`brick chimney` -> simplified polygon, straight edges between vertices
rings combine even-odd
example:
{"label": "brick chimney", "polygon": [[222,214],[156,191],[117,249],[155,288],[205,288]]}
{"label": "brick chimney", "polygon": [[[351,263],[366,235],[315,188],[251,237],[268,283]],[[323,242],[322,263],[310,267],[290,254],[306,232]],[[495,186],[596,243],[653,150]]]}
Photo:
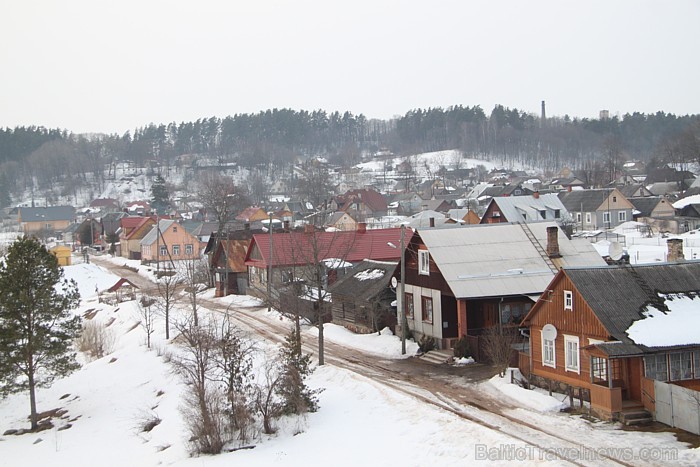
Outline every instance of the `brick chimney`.
{"label": "brick chimney", "polygon": [[431,228],[435,227],[435,218],[431,217],[429,219],[429,225]]}
{"label": "brick chimney", "polygon": [[567,192],[571,192],[572,191],[572,187],[573,186],[569,185],[567,187]]}
{"label": "brick chimney", "polygon": [[539,196],[539,191],[535,191],[533,194],[534,199],[539,199],[540,195]]}
{"label": "brick chimney", "polygon": [[357,232],[358,234],[362,234],[366,233],[366,229],[367,225],[365,222],[359,222],[357,225]]}
{"label": "brick chimney", "polygon": [[549,226],[551,227],[547,227],[547,240],[546,251],[547,255],[551,258],[557,258],[561,257],[558,240],[558,227],[554,226]]}
{"label": "brick chimney", "polygon": [[667,242],[668,251],[667,256],[667,262],[679,262],[685,259],[683,247],[683,239],[668,239]]}

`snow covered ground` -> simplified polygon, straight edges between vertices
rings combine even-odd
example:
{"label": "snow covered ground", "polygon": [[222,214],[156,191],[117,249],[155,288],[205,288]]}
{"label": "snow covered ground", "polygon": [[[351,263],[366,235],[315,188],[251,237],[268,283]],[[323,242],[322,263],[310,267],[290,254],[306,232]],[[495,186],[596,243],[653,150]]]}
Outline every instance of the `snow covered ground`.
{"label": "snow covered ground", "polygon": [[[114,283],[118,277],[95,265],[81,264],[65,268],[66,276],[77,280],[84,301],[77,313],[94,315],[93,320],[110,324],[108,328],[114,337],[113,352],[92,362],[82,355],[83,367],[70,376],[56,381],[52,387],[37,391],[39,411],[63,407],[68,413],[61,419],[55,419],[53,429],[33,434],[0,436],[0,465],[59,466],[148,466],[165,465],[188,466],[222,466],[227,465],[266,466],[277,464],[294,466],[419,465],[461,466],[472,464],[479,456],[496,464],[507,464],[514,453],[526,453],[520,464],[561,465],[561,460],[549,456],[505,432],[466,420],[362,375],[329,364],[318,368],[310,379],[311,386],[325,389],[320,395],[320,411],[301,418],[288,418],[280,421],[278,434],[253,439],[254,448],[215,456],[191,457],[187,450],[186,433],[180,408],[183,385],[161,356],[173,345],[164,340],[161,323],[157,323],[151,351],[145,347],[145,332],[140,326],[136,302],[124,302],[115,307],[97,302],[95,290]],[[542,392],[528,391],[497,378],[464,389],[488,392],[521,408],[512,411],[513,416],[540,426],[547,426],[572,439],[583,439],[609,446],[612,438],[617,446],[634,449],[644,446],[674,450],[680,464],[697,465],[700,461],[700,451],[677,441],[671,433],[624,432],[615,424],[595,423],[557,412],[563,402]],[[357,336],[335,326],[327,326],[325,335],[327,339],[364,350],[385,359],[399,358],[400,339],[387,333]],[[28,396],[17,394],[0,401],[0,430],[28,427]],[[261,304],[254,298],[233,296],[219,299],[224,304],[255,307]],[[161,422],[149,432],[142,431],[143,424],[158,418]],[[260,313],[271,321],[281,319],[274,311]],[[261,342],[261,350],[274,351],[273,345]],[[484,449],[491,449],[487,458]]]}

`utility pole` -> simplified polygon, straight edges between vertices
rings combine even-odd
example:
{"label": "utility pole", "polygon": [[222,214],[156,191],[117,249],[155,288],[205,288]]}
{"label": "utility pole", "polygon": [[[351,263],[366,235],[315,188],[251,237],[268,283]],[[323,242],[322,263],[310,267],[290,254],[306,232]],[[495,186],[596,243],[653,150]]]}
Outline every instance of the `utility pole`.
{"label": "utility pole", "polygon": [[272,218],[273,214],[271,210],[268,214],[269,214],[269,221],[268,225],[269,233],[269,256],[268,263],[267,286],[268,311],[271,311],[271,306],[272,298],[271,294],[272,270],[273,243]]}
{"label": "utility pole", "polygon": [[401,264],[400,271],[401,279],[399,291],[400,297],[399,303],[401,304],[402,330],[402,355],[406,354],[407,323],[405,299],[405,225],[401,224],[401,231],[400,243],[401,253]]}

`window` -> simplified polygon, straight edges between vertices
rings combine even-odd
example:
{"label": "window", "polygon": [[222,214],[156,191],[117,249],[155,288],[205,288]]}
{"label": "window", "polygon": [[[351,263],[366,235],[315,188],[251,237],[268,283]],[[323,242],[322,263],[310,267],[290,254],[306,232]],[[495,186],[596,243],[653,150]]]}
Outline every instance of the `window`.
{"label": "window", "polygon": [[578,336],[572,336],[564,335],[565,349],[565,370],[580,373],[579,362],[579,340]]}
{"label": "window", "polygon": [[173,232],[176,233],[177,231],[177,227],[175,226],[173,226]]}
{"label": "window", "polygon": [[404,307],[407,319],[413,319],[414,317],[414,307],[413,294],[411,293],[405,293],[404,296]]}
{"label": "window", "polygon": [[572,291],[569,291],[565,290],[564,293],[564,309],[567,310],[572,310],[573,312],[573,295]]}
{"label": "window", "polygon": [[693,354],[692,352],[675,352],[669,354],[670,368],[670,377],[671,381],[690,379],[692,379],[692,370],[691,365]]}
{"label": "window", "polygon": [[645,369],[645,373],[646,377],[652,379],[660,381],[667,381],[668,377],[667,354],[657,354],[644,357]]}
{"label": "window", "polygon": [[501,216],[499,215],[501,215],[499,211],[495,210],[492,213],[492,217],[496,218]]}
{"label": "window", "polygon": [[617,200],[616,196],[613,196],[613,201],[614,203],[618,201]]}
{"label": "window", "polygon": [[576,213],[576,221],[577,223],[581,223],[582,217],[582,213]]}
{"label": "window", "polygon": [[188,255],[192,255],[193,253],[193,245],[191,244],[186,244],[185,247],[185,254]]}
{"label": "window", "polygon": [[540,216],[542,219],[546,219],[546,210],[540,210],[539,212]]}
{"label": "window", "polygon": [[432,297],[421,297],[422,311],[422,321],[432,323],[433,319],[433,306]]}
{"label": "window", "polygon": [[694,353],[694,371],[695,379],[700,379],[700,350],[696,350]]}
{"label": "window", "polygon": [[586,222],[587,224],[591,224],[592,220],[591,214],[592,213],[588,212],[586,214]]}
{"label": "window", "polygon": [[610,213],[611,212],[607,211],[603,213],[603,222],[606,224],[610,224]]}
{"label": "window", "polygon": [[429,266],[430,262],[429,257],[429,252],[426,250],[418,250],[419,270],[419,274],[425,275],[429,275]]}
{"label": "window", "polygon": [[554,368],[556,367],[555,354],[555,341],[546,339],[542,336],[542,365]]}
{"label": "window", "polygon": [[[554,210],[554,215],[555,219],[559,219],[561,216],[560,210],[559,209],[555,209],[557,210]],[[580,214],[577,216],[579,217],[578,221],[580,221]]]}
{"label": "window", "polygon": [[603,358],[597,357],[592,357],[591,365],[592,365],[591,369],[594,380],[594,382],[601,381],[608,381],[607,359]]}
{"label": "window", "polygon": [[173,245],[172,249],[174,257],[175,256],[179,256],[180,254],[180,245]]}
{"label": "window", "polygon": [[618,221],[621,222],[626,222],[626,212],[624,211],[619,211],[618,214]]}
{"label": "window", "polygon": [[160,249],[160,256],[166,256],[167,254],[167,247],[165,246],[161,246]]}

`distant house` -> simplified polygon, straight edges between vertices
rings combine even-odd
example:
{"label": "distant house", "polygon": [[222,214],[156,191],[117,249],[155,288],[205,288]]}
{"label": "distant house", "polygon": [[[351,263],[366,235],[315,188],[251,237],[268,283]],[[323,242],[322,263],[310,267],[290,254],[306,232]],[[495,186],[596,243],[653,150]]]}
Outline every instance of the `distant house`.
{"label": "distant house", "polygon": [[372,189],[360,189],[348,191],[344,195],[335,196],[334,203],[338,210],[344,211],[352,214],[357,221],[363,221],[369,218],[378,218],[387,215],[388,205],[386,198],[380,193]]}
{"label": "distant house", "polygon": [[349,213],[342,211],[339,211],[332,213],[326,223],[326,226],[332,228],[339,230],[346,231],[353,231],[357,229],[357,222]]}
{"label": "distant house", "polygon": [[451,202],[444,199],[429,199],[421,202],[421,209],[426,210],[432,210],[438,212],[445,213],[451,209],[455,207]]}
{"label": "distant house", "polygon": [[151,213],[151,207],[150,202],[143,200],[126,203],[125,208],[127,213],[133,216],[149,216]]}
{"label": "distant house", "polygon": [[239,221],[251,223],[250,222],[265,220],[270,218],[269,214],[261,207],[257,206],[252,206],[243,210],[241,213],[237,215],[235,219]]}
{"label": "distant house", "polygon": [[154,217],[129,216],[120,218],[119,240],[120,244],[119,255],[129,259],[141,259],[141,247],[140,242],[156,222]]}
{"label": "distant house", "polygon": [[49,252],[54,255],[57,259],[59,266],[70,266],[72,263],[72,252],[70,247],[62,245],[60,245],[50,249]]}
{"label": "distant house", "polygon": [[161,219],[157,226],[152,226],[150,230],[143,238],[140,242],[141,250],[141,262],[159,262],[197,259],[201,257],[200,251],[200,243],[198,239],[187,231],[183,226],[170,219]]}
{"label": "distant house", "polygon": [[575,191],[578,189],[582,189],[585,185],[584,181],[574,176],[570,176],[568,177],[563,177],[555,178],[551,180],[546,184],[546,188],[550,191],[558,192],[565,191]]}
{"label": "distant house", "polygon": [[41,232],[53,233],[62,231],[75,221],[75,209],[70,206],[56,206],[52,207],[19,207],[17,218],[22,229],[25,234],[33,234]]}
{"label": "distant house", "polygon": [[570,387],[589,392],[592,412],[605,419],[624,419],[627,412],[646,409],[653,414],[655,410],[655,387],[671,385],[700,389],[700,335],[696,332],[700,324],[700,262],[686,262],[637,266],[612,266],[600,268],[563,268],[547,287],[545,292],[522,322],[529,330],[530,343],[528,354],[521,362],[521,370],[533,383],[565,392]]}
{"label": "distant house", "polygon": [[103,213],[107,213],[120,211],[120,205],[118,200],[110,198],[100,198],[93,200],[90,204],[90,208],[98,210]]}
{"label": "distant house", "polygon": [[630,185],[620,186],[617,187],[624,196],[628,198],[637,198],[641,197],[654,196],[652,192],[647,189],[643,184],[628,184]]}
{"label": "distant house", "polygon": [[647,197],[631,198],[627,198],[633,205],[635,210],[634,215],[634,220],[638,220],[646,218],[672,218],[675,214],[675,210],[670,202],[664,196],[645,196]]}
{"label": "distant house", "polygon": [[475,224],[479,224],[481,220],[477,214],[473,210],[469,209],[450,209],[447,213],[447,217],[446,222],[462,223],[468,225]]}
{"label": "distant house", "polygon": [[633,219],[634,205],[616,188],[565,191],[559,193],[559,198],[564,206],[574,219],[575,226],[580,230],[612,229],[623,223]]}
{"label": "distant house", "polygon": [[[604,265],[604,261],[586,240],[568,240],[552,221],[530,224],[501,224],[470,226],[447,229],[419,229],[408,245],[406,256],[405,298],[406,308],[409,326],[415,337],[428,336],[434,338],[440,348],[450,348],[460,336],[473,336],[475,340],[484,329],[500,324],[516,325],[545,289],[560,267],[567,265]],[[479,346],[477,339],[472,348],[476,350]]]}
{"label": "distant house", "polygon": [[516,222],[536,222],[544,220],[560,221],[568,216],[568,212],[556,194],[547,194],[541,195],[537,192],[532,196],[520,196],[492,198],[481,220],[481,224],[493,223]]}

